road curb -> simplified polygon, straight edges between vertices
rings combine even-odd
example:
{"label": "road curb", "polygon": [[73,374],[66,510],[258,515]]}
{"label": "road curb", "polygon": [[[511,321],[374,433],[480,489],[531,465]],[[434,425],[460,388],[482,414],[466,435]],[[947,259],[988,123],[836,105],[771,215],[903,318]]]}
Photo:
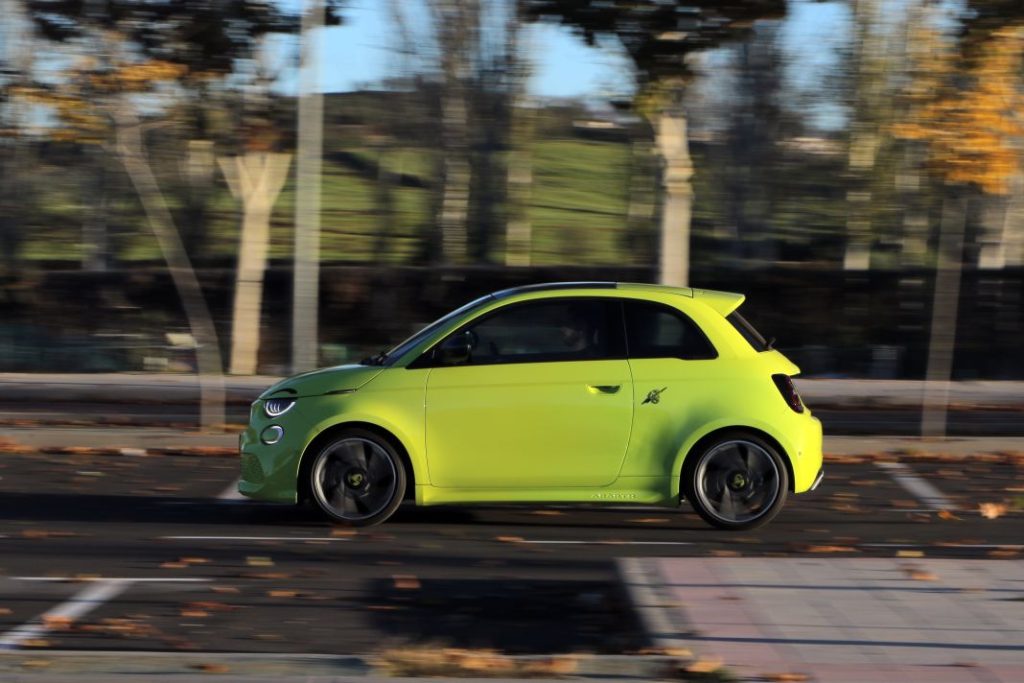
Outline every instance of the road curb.
{"label": "road curb", "polygon": [[[157,674],[161,681],[211,680],[209,674],[218,674],[214,680],[223,681],[273,680],[278,681],[409,681],[409,677],[398,677],[382,674],[373,656],[269,653],[237,653],[114,651],[86,651],[28,650],[0,652],[0,677],[5,681],[83,681],[115,679],[122,683],[148,683]],[[647,681],[662,678],[679,668],[679,658],[656,655],[525,655],[506,658],[522,665],[560,658],[573,658],[577,669],[570,675],[547,677],[551,680]],[[465,683],[473,681],[526,680],[506,677],[474,677],[470,675],[456,675],[448,678]],[[544,676],[530,676],[527,680],[543,680]],[[443,676],[429,676],[434,680],[448,680]]]}

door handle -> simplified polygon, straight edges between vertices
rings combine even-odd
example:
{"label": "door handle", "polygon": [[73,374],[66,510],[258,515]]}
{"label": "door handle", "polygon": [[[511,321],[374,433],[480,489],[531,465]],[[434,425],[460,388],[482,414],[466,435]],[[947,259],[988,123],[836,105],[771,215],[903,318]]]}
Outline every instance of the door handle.
{"label": "door handle", "polygon": [[608,394],[615,394],[621,389],[621,385],[588,385],[587,387],[590,392],[595,394],[599,393]]}

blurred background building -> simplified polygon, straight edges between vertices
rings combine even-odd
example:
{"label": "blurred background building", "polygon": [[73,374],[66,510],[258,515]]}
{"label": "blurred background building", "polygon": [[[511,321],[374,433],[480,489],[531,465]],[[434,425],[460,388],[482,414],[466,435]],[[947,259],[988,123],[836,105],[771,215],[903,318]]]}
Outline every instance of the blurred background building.
{"label": "blurred background building", "polygon": [[[191,371],[275,374],[362,358],[464,301],[505,286],[563,279],[655,281],[746,292],[748,316],[810,375],[890,378],[1024,379],[1024,182],[1021,175],[1024,134],[1024,6],[1017,0],[746,0],[609,3],[592,0],[387,0],[321,4],[318,0],[267,2],[3,0],[0,30],[0,372]],[[295,339],[308,342],[316,358],[295,361]]]}

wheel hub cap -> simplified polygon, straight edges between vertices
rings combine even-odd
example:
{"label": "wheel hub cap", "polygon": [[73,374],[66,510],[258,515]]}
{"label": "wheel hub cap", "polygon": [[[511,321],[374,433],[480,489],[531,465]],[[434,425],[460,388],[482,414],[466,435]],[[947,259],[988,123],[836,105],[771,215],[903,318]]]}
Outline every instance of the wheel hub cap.
{"label": "wheel hub cap", "polygon": [[745,474],[741,472],[735,472],[729,477],[728,482],[729,488],[735,491],[739,491],[747,487],[749,480]]}
{"label": "wheel hub cap", "polygon": [[360,469],[350,469],[345,476],[345,481],[346,485],[352,488],[357,489],[365,488],[368,484],[369,480],[366,472]]}

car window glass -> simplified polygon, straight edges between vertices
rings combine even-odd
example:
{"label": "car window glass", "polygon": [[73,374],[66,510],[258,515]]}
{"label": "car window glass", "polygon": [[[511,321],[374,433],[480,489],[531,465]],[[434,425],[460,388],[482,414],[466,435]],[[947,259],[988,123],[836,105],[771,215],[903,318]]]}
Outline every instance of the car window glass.
{"label": "car window glass", "polygon": [[625,310],[629,355],[633,358],[677,358],[691,360],[716,358],[717,353],[705,335],[693,321],[680,312],[666,306],[637,302],[626,302]]}
{"label": "car window glass", "polygon": [[470,361],[473,365],[483,364],[586,360],[622,357],[620,324],[617,315],[609,315],[609,310],[614,304],[594,299],[564,299],[529,303],[510,306],[469,327],[473,346]]}

